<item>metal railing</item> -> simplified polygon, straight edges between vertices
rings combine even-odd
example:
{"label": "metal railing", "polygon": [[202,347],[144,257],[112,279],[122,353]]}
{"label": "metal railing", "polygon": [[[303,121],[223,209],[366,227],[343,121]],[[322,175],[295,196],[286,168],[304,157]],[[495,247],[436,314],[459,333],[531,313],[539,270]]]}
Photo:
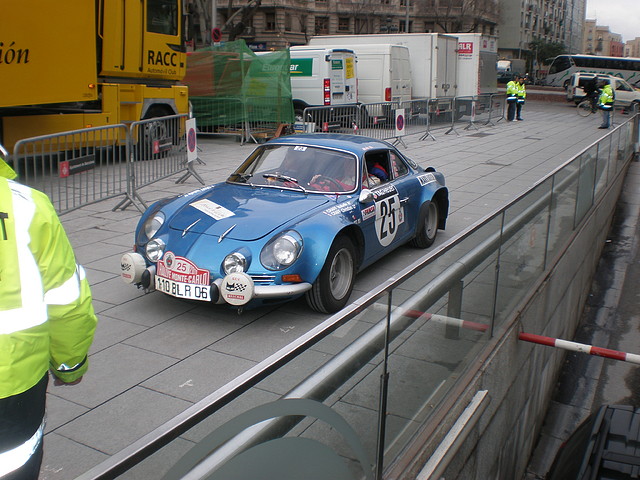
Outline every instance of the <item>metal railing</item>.
{"label": "metal railing", "polygon": [[63,214],[89,204],[126,194],[129,180],[128,162],[130,145],[127,126],[117,125],[78,130],[20,140],[15,144],[13,154],[11,158],[20,182],[46,193],[59,214]]}
{"label": "metal railing", "polygon": [[11,159],[20,182],[42,191],[48,195],[58,214],[64,214],[89,204],[121,196],[125,197],[113,209],[125,208],[132,204],[141,211],[146,205],[138,190],[167,177],[183,173],[178,182],[183,182],[190,174],[203,183],[187,157],[185,115],[176,115],[133,122],[129,127],[123,124],[90,128],[24,139],[16,143]]}
{"label": "metal railing", "polygon": [[[516,320],[515,310],[543,274],[551,269],[586,217],[624,173],[638,147],[638,120],[636,116],[581,152],[503,208],[467,229],[452,241],[432,251],[360,299],[154,431],[81,476],[81,480],[114,478],[135,466],[135,474],[168,478],[223,478],[231,472],[246,478],[259,475],[275,478],[300,466],[308,472],[317,468],[325,478],[383,478],[385,470],[402,453],[445,400],[465,372],[480,368],[477,360],[497,330]],[[186,453],[178,462],[163,453],[163,446]],[[441,460],[433,471],[444,471]]]}

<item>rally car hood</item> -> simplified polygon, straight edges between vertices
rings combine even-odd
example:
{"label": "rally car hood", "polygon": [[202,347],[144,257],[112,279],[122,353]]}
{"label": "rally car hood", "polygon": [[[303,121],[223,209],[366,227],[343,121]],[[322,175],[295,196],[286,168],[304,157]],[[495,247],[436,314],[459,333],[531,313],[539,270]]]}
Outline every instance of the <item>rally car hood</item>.
{"label": "rally car hood", "polygon": [[325,195],[309,194],[305,195],[301,192],[266,188],[253,188],[249,186],[240,186],[229,184],[220,184],[197,195],[190,195],[187,202],[172,215],[168,223],[169,227],[183,232],[183,236],[187,234],[201,234],[219,237],[226,233],[225,238],[241,241],[252,241],[263,237],[297,218],[322,207],[331,201]]}

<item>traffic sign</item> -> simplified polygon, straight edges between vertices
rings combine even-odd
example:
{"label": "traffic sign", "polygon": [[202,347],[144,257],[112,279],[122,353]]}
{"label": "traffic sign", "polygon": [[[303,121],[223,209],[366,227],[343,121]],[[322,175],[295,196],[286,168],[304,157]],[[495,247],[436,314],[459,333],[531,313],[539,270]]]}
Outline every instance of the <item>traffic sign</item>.
{"label": "traffic sign", "polygon": [[216,28],[218,27],[212,29],[212,38],[213,42],[217,42],[216,43],[221,41],[222,35],[220,28]]}

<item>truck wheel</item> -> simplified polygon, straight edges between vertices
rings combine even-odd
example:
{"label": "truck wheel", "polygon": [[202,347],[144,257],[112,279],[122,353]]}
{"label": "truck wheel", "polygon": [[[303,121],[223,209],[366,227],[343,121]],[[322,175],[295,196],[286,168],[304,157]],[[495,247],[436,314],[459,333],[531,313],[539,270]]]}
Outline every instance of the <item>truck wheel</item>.
{"label": "truck wheel", "polygon": [[410,244],[415,247],[420,248],[428,248],[434,243],[437,233],[439,218],[439,213],[437,203],[434,201],[423,204],[420,210],[420,216],[418,220],[418,227],[416,236],[411,240]]}
{"label": "truck wheel", "polygon": [[321,272],[306,296],[307,303],[313,310],[323,313],[334,313],[345,306],[352,292],[356,273],[356,260],[355,249],[352,242],[346,236],[339,236],[334,241],[330,249]]}

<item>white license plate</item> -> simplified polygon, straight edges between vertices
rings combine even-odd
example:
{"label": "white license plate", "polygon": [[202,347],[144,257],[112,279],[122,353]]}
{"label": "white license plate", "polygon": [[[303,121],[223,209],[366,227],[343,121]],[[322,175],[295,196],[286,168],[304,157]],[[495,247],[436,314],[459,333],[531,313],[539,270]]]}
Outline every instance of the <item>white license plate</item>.
{"label": "white license plate", "polygon": [[200,285],[183,283],[157,276],[155,276],[155,289],[175,297],[205,301],[210,301],[210,285]]}

